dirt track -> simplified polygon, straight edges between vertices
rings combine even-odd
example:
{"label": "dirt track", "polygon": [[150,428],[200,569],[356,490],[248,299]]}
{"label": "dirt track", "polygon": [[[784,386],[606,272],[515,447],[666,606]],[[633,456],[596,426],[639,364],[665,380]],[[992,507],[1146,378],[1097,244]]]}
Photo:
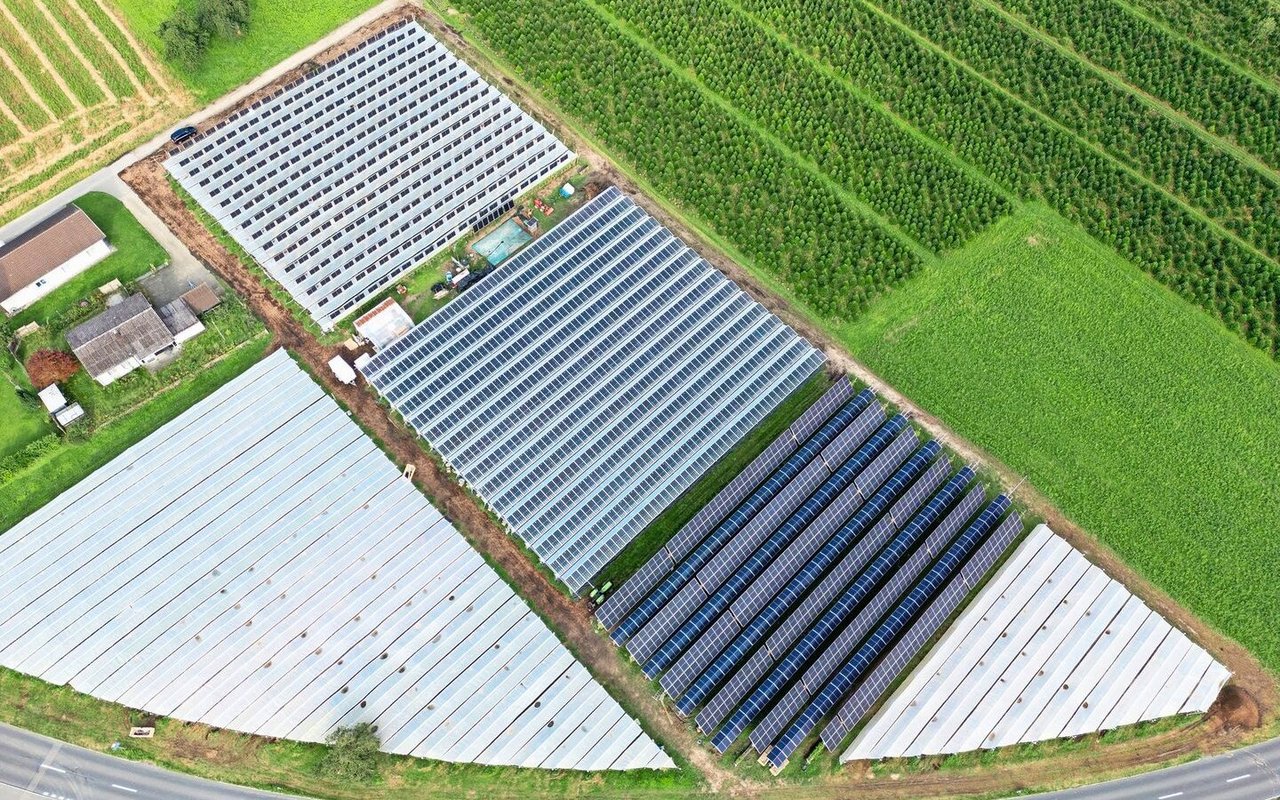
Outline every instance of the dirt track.
{"label": "dirt track", "polygon": [[[1094,780],[1198,752],[1217,751],[1238,743],[1274,720],[1277,703],[1276,684],[1242,647],[1209,629],[1135,573],[1024,483],[1017,497],[1095,561],[1208,648],[1235,672],[1238,691],[1226,693],[1205,722],[1136,741],[1098,746],[1038,761],[875,779],[854,765],[837,775],[808,784],[752,783],[725,767],[696,741],[690,726],[665,709],[646,682],[624,666],[618,651],[598,632],[584,604],[572,602],[540,573],[503,529],[424,453],[414,433],[394,422],[369,390],[336,382],[326,363],[340,349],[319,344],[242,264],[213,238],[169,187],[158,153],[125,171],[124,179],[199,259],[223,277],[266,324],[278,344],[295,352],[402,464],[416,464],[415,480],[481,553],[498,565],[543,616],[550,619],[577,657],[652,733],[702,773],[713,791],[731,796],[846,797],[851,793],[890,798],[992,793]],[[868,371],[824,333],[706,240],[669,208],[655,201],[578,133],[557,120],[539,97],[515,82],[435,16],[406,5],[314,59],[321,62],[398,19],[415,15],[481,72],[545,121],[601,174],[627,192],[768,307],[825,350],[833,365],[874,387],[884,398],[913,413],[915,419],[962,457],[992,467],[1009,486],[1019,479],[1000,463],[962,439]],[[306,69],[305,65],[279,80],[286,83]],[[271,91],[270,86],[244,103]]]}

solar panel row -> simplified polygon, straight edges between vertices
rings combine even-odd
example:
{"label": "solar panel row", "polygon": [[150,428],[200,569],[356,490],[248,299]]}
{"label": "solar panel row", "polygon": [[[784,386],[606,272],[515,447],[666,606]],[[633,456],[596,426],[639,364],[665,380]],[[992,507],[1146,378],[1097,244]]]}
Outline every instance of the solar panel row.
{"label": "solar panel row", "polygon": [[934,621],[920,615],[943,587],[959,570],[968,557],[995,527],[1002,515],[1008,510],[1009,500],[999,495],[977,518],[942,554],[937,561],[858,648],[828,680],[770,747],[765,757],[774,770],[781,769],[801,742],[817,725],[822,718],[829,714],[874,663],[913,622],[926,625]]}
{"label": "solar panel row", "polygon": [[[775,763],[781,763],[897,640],[1007,512],[1007,500],[998,497],[983,511],[985,493],[968,467],[954,474],[937,441],[920,442],[901,416],[882,423],[875,402],[838,428],[831,419],[817,431],[823,447],[801,446],[766,478],[753,474],[754,492],[737,486],[734,497],[717,505],[718,524],[707,514],[682,547],[683,557],[664,552],[636,587],[622,586],[629,612],[611,608],[609,618],[621,620],[612,634],[688,716],[696,712],[698,726],[722,753],[751,726],[751,743]],[[869,437],[855,429],[868,423],[879,426]],[[1006,525],[1016,533],[1022,526],[1014,515]]]}
{"label": "solar panel row", "polygon": [[166,161],[166,169],[326,330],[359,304],[465,232],[486,225],[510,208],[515,196],[572,159],[570,150],[412,21],[383,32],[285,88],[222,121]]}
{"label": "solar panel row", "polygon": [[401,338],[362,368],[366,377],[528,546],[575,592],[585,586],[635,535],[822,364],[822,355],[710,266],[617,189],[600,194],[481,283]]}
{"label": "solar panel row", "polygon": [[699,569],[710,561],[725,543],[731,541],[744,526],[816,458],[819,452],[837,438],[864,411],[871,409],[874,418],[881,419],[884,411],[870,405],[872,394],[865,390],[851,400],[827,421],[794,453],[790,456],[749,496],[727,516],[639,603],[633,608],[610,634],[614,642],[620,644],[628,640],[692,579]]}
{"label": "solar panel row", "polygon": [[607,628],[613,628],[644,594],[649,591],[705,534],[789,455],[833,412],[854,394],[853,386],[846,380],[837,380],[814,405],[805,410],[786,431],[772,442],[708,504],[700,509],[624,586],[612,593],[597,611],[596,617]]}

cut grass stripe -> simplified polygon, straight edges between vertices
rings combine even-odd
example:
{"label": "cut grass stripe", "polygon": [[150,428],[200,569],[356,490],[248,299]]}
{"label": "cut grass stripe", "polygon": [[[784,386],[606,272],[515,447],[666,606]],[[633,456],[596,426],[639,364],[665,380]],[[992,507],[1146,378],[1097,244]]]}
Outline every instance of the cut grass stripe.
{"label": "cut grass stripe", "polygon": [[50,62],[82,104],[90,106],[103,102],[107,98],[89,73],[53,29],[47,17],[29,0],[2,0],[41,52]]}
{"label": "cut grass stripe", "polygon": [[114,58],[97,33],[89,27],[75,10],[68,4],[68,0],[45,0],[45,6],[74,42],[87,61],[90,63],[117,98],[131,97],[137,94],[137,88],[120,66],[120,62]]}
{"label": "cut grass stripe", "polygon": [[[0,49],[21,69],[23,74],[52,113],[59,118],[64,118],[75,112],[75,106],[59,86],[53,76],[49,73],[4,16],[0,16]],[[9,96],[6,92],[5,99],[10,102]]]}
{"label": "cut grass stripe", "polygon": [[74,0],[129,66],[130,70],[146,90],[153,93],[159,88],[156,80],[138,53],[128,40],[124,33],[95,0]]}

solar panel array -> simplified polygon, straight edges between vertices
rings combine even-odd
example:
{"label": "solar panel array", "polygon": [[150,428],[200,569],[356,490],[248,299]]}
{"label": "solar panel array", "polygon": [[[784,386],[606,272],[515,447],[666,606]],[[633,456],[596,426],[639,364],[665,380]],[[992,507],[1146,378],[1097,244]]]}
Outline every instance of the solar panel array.
{"label": "solar panel array", "polygon": [[1022,531],[1022,522],[1003,495],[988,501],[971,468],[954,469],[936,441],[921,441],[902,416],[888,417],[869,390],[855,395],[839,384],[734,480],[718,498],[692,520],[599,610],[598,619],[660,685],[683,715],[693,715],[715,749],[723,753],[750,728],[750,744],[775,770],[784,766],[798,747],[827,719],[833,731],[844,723],[845,703],[877,686],[876,699],[921,649],[954,606]]}
{"label": "solar panel array", "polygon": [[164,162],[169,172],[223,228],[327,330],[350,311],[464,233],[488,224],[510,208],[517,195],[574,157],[563,144],[437,41],[418,22],[405,22],[381,32],[327,64],[236,113],[201,135]]}
{"label": "solar panel array", "polygon": [[0,664],[126,706],[215,727],[302,741],[321,741],[337,726],[370,721],[388,752],[459,762],[587,770],[673,767],[673,763],[572,656],[557,638],[361,430],[283,351],[276,352],[92,474],[0,537],[0,582],[6,587],[0,615]]}
{"label": "solar panel array", "polygon": [[578,592],[640,531],[824,363],[822,354],[742,291],[616,188],[604,191],[485,280],[376,355],[362,370],[371,384],[571,590]]}
{"label": "solar panel array", "polygon": [[[1206,711],[1229,676],[1227,669],[1042,524],[1019,547],[904,684],[855,738],[842,760],[956,753],[1094,732],[1174,714]],[[845,722],[864,716],[874,697],[845,714]],[[830,744],[836,747],[853,726],[843,724]]]}

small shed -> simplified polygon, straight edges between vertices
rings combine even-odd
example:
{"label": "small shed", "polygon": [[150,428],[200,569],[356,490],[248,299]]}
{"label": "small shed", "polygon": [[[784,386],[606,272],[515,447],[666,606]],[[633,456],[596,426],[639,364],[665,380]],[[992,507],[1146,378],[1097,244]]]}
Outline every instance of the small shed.
{"label": "small shed", "polygon": [[47,411],[52,414],[63,408],[67,405],[65,397],[59,388],[56,384],[52,384],[38,392],[38,396]]}
{"label": "small shed", "polygon": [[413,320],[405,310],[392,298],[387,298],[367,313],[355,320],[355,329],[363,337],[373,344],[375,350],[380,350],[413,328]]}
{"label": "small shed", "polygon": [[196,315],[200,315],[220,304],[221,300],[215,292],[208,284],[201,282],[193,288],[182,294],[181,298]]}
{"label": "small shed", "polygon": [[159,308],[158,312],[166,327],[174,337],[175,344],[179,345],[204,331],[205,327],[195,315],[184,299],[179,298]]}
{"label": "small shed", "polygon": [[351,366],[342,356],[338,355],[330,359],[328,364],[335,377],[342,383],[346,385],[351,385],[356,381],[357,375]]}

